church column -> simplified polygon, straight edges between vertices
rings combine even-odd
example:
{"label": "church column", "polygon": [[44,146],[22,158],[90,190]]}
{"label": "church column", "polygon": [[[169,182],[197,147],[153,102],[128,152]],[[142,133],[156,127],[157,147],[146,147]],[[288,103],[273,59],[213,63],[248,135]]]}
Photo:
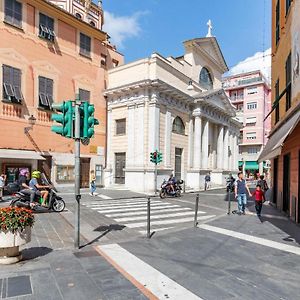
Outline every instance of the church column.
{"label": "church column", "polygon": [[195,120],[194,139],[194,165],[193,163],[194,169],[200,169],[201,167],[201,138],[202,124],[202,120],[200,116],[195,116]]}
{"label": "church column", "polygon": [[212,144],[213,144],[212,161],[212,169],[216,169],[217,167],[217,149],[218,133],[218,126],[217,124],[213,124],[213,139]]}
{"label": "church column", "polygon": [[234,137],[234,159],[233,170],[237,171],[238,169],[238,159],[239,153],[238,138],[237,134],[235,132]]}
{"label": "church column", "polygon": [[107,143],[106,148],[107,146],[106,153],[106,168],[108,169],[112,169],[113,166],[111,150],[111,139],[113,135],[112,120],[112,110],[113,109],[109,108],[108,109],[107,115],[108,113],[107,120]]}
{"label": "church column", "polygon": [[228,148],[229,144],[229,131],[228,127],[225,126],[224,129],[225,132],[224,137],[224,164],[223,166],[225,170],[228,170],[229,166]]}
{"label": "church column", "polygon": [[219,169],[223,169],[224,165],[224,128],[221,124],[218,128],[217,148],[217,168]]}
{"label": "church column", "polygon": [[144,144],[144,135],[145,137],[144,128],[144,120],[145,104],[141,103],[137,105],[136,112],[136,121],[135,125],[136,133],[136,143],[135,150],[136,148],[135,159],[136,165],[140,166],[140,167],[144,166],[145,153]]}
{"label": "church column", "polygon": [[189,122],[189,128],[188,145],[188,168],[192,168],[193,164],[193,160],[194,150],[193,152],[194,144],[194,128],[193,119],[192,116]]}
{"label": "church column", "polygon": [[134,104],[128,106],[128,110],[127,127],[127,133],[128,141],[126,157],[126,167],[133,166],[135,163],[135,116],[135,106]]}
{"label": "church column", "polygon": [[172,119],[171,112],[169,111],[167,111],[165,115],[165,137],[164,162],[165,167],[170,167],[171,163],[171,141],[172,123]]}
{"label": "church column", "polygon": [[203,130],[202,143],[202,167],[203,169],[207,169],[208,167],[208,151],[209,133],[209,121],[206,119],[204,122]]}
{"label": "church column", "polygon": [[[148,138],[149,136],[148,144],[149,146],[148,151],[149,153],[159,149],[159,132],[160,128],[159,124],[160,120],[160,110],[159,106],[155,103],[149,103],[149,112],[148,133]],[[152,95],[151,100],[156,98],[156,94]]]}
{"label": "church column", "polygon": [[229,164],[229,169],[232,170],[234,165],[234,146],[233,141],[234,143],[233,138],[233,132],[229,132],[229,145],[230,149]]}

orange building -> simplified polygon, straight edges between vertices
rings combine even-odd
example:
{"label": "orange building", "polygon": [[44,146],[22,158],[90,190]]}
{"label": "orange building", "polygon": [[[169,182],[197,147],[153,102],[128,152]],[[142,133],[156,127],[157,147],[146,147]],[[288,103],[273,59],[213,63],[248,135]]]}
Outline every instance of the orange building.
{"label": "orange building", "polygon": [[271,119],[272,127],[267,145],[260,157],[260,160],[272,159],[272,164],[271,168],[272,178],[273,202],[279,209],[285,212],[293,220],[300,223],[300,114],[300,70],[299,66],[300,46],[300,1],[284,0],[272,0],[272,7],[272,104]]}
{"label": "orange building", "polygon": [[1,66],[0,75],[1,88],[0,117],[0,169],[7,174],[8,182],[14,181],[18,176],[19,168],[38,169],[47,173],[55,184],[71,184],[74,180],[74,140],[64,138],[51,132],[51,103],[66,100],[74,100],[76,94],[80,94],[81,100],[88,101],[95,105],[95,116],[101,123],[95,130],[95,137],[91,140],[89,146],[81,146],[82,156],[81,160],[82,170],[81,186],[88,186],[89,170],[95,170],[98,184],[101,184],[101,171],[105,162],[106,126],[106,103],[103,93],[106,84],[107,70],[123,62],[123,58],[108,41],[108,35],[102,31],[103,19],[103,12],[100,0],[98,6],[87,0],[59,0],[55,1],[33,0],[0,0],[0,62]]}

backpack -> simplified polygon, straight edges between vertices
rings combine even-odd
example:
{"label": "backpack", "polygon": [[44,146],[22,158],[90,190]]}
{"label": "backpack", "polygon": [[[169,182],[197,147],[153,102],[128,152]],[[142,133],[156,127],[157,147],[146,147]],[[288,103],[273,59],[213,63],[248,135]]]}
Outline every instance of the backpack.
{"label": "backpack", "polygon": [[267,184],[266,180],[263,179],[262,181],[261,178],[258,182],[258,183],[261,187],[263,191],[267,191],[269,189]]}

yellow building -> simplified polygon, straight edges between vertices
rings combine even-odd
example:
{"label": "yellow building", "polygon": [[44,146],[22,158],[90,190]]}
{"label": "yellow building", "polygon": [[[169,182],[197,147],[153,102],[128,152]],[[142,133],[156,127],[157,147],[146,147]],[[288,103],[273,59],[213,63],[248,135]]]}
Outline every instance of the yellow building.
{"label": "yellow building", "polygon": [[300,223],[300,205],[299,201],[300,195],[300,110],[300,81],[299,66],[300,40],[299,36],[300,32],[300,2],[289,0],[272,0],[272,105],[271,118],[272,128],[270,134],[270,139],[260,157],[261,161],[268,159],[272,159],[272,165],[271,169],[272,177],[273,203],[281,210],[285,212],[295,221]]}

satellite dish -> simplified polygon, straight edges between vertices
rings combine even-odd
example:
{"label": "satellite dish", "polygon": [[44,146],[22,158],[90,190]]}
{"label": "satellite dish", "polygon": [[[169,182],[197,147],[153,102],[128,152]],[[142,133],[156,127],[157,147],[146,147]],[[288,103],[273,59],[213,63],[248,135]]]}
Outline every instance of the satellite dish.
{"label": "satellite dish", "polygon": [[85,139],[81,139],[81,141],[82,145],[86,146],[89,145],[90,141],[90,139],[88,138],[83,138]]}

